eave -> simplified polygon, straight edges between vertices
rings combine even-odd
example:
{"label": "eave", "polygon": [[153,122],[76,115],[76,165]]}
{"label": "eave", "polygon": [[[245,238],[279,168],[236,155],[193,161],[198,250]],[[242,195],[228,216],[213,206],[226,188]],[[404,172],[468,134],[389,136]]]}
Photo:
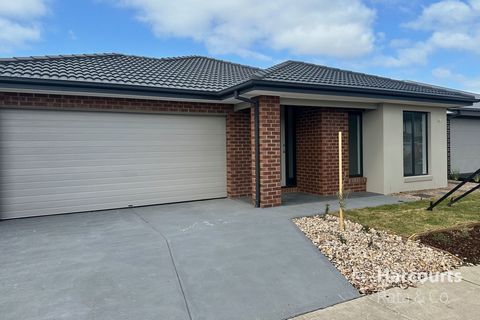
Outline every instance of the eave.
{"label": "eave", "polygon": [[336,97],[351,98],[372,99],[378,102],[401,101],[434,104],[441,104],[447,106],[469,106],[480,100],[472,96],[450,96],[429,94],[381,89],[365,88],[359,87],[307,84],[290,82],[270,81],[258,79],[253,79],[220,91],[152,87],[144,86],[61,80],[51,80],[5,77],[0,77],[0,91],[7,92],[23,92],[49,94],[56,94],[137,98],[160,100],[177,100],[235,104],[241,101],[234,99],[235,91],[240,95],[251,97],[253,92],[269,92],[280,96],[290,94],[301,94],[331,97],[332,100]]}

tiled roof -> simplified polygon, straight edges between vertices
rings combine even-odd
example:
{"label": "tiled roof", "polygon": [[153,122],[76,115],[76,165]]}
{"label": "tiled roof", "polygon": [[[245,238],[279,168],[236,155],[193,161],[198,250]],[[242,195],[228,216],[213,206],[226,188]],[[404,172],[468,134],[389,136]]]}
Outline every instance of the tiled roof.
{"label": "tiled roof", "polygon": [[5,81],[12,79],[54,80],[106,84],[127,85],[160,89],[182,89],[212,93],[228,92],[232,87],[251,81],[269,83],[326,87],[349,90],[360,89],[376,94],[380,92],[419,96],[436,96],[449,99],[473,100],[473,96],[456,91],[424,84],[398,80],[296,61],[287,61],[266,69],[262,69],[201,56],[191,56],[167,58],[152,58],[111,53],[105,54],[49,56],[0,59],[0,80]]}
{"label": "tiled roof", "polygon": [[361,73],[323,66],[309,63],[294,61],[287,61],[256,73],[255,76],[259,79],[278,82],[293,83],[315,85],[325,85],[339,87],[348,87],[386,90],[391,91],[454,97],[469,97],[466,94],[453,90],[410,82],[397,80]]}
{"label": "tiled roof", "polygon": [[218,91],[228,88],[246,80],[252,74],[260,69],[205,57],[192,56],[169,58],[153,58],[116,54],[107,54],[52,56],[22,58],[0,59],[0,76],[5,77],[31,78],[36,79],[78,81],[142,86],[177,89],[184,89],[208,91]]}

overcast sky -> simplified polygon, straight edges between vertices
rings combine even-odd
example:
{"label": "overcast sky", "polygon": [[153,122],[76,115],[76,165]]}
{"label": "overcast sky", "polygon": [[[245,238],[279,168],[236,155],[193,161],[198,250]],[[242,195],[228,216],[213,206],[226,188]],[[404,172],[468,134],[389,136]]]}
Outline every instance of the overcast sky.
{"label": "overcast sky", "polygon": [[431,83],[480,93],[480,0],[455,0],[433,1],[404,0],[171,0],[0,0],[0,57],[59,54],[115,52],[156,57],[187,55],[203,55],[261,67],[267,67],[285,60],[299,60],[391,77]]}

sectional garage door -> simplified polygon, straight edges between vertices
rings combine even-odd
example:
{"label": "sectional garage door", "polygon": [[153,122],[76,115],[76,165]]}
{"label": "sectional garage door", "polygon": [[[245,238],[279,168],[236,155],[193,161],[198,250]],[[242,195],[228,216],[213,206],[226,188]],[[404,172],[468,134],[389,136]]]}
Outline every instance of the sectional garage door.
{"label": "sectional garage door", "polygon": [[15,110],[0,110],[1,132],[1,153],[0,182],[2,219],[126,207],[225,197],[226,193],[226,155],[225,116],[165,115],[91,112]]}
{"label": "sectional garage door", "polygon": [[450,134],[451,136],[450,140],[451,170],[457,170],[461,173],[474,173],[480,166],[480,119],[476,118],[452,118],[450,121]]}

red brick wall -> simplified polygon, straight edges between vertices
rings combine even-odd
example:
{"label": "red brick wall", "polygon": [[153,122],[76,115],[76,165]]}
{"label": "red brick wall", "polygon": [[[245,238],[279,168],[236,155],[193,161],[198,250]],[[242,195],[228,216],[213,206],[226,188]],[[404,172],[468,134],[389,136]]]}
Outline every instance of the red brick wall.
{"label": "red brick wall", "polygon": [[226,114],[227,136],[227,194],[231,197],[251,194],[251,179],[249,133],[249,112],[233,113],[233,105],[223,104],[188,102],[165,101],[141,99],[109,98],[61,95],[30,94],[10,93],[0,93],[0,107],[17,107],[41,109],[78,110],[124,112],[174,112]]}
{"label": "red brick wall", "polygon": [[231,113],[227,116],[227,174],[227,194],[231,197],[250,196],[252,191],[252,184],[251,174],[252,170],[250,136],[250,110],[247,110]]}
{"label": "red brick wall", "polygon": [[91,97],[81,96],[59,95],[34,94],[12,93],[0,93],[0,107],[10,106],[40,109],[82,110],[101,111],[143,112],[169,112],[210,113],[225,113],[233,112],[233,105],[223,104],[189,102],[167,101],[140,99],[114,98]]}
{"label": "red brick wall", "polygon": [[366,179],[362,177],[358,178],[349,178],[348,173],[348,112],[341,109],[319,108],[305,108],[299,108],[297,115],[297,186],[300,191],[324,195],[335,195],[338,191],[338,131],[343,131],[343,159],[344,185],[346,191],[357,192],[366,190]]}
{"label": "red brick wall", "polygon": [[[260,207],[269,207],[281,205],[280,148],[280,101],[279,97],[271,96],[258,96],[259,103],[260,139]],[[251,112],[251,139],[252,161],[252,198],[255,202],[255,155],[254,132],[254,110],[252,107]]]}
{"label": "red brick wall", "polygon": [[323,193],[321,182],[322,170],[321,163],[322,151],[320,147],[322,142],[321,133],[319,129],[321,124],[321,113],[318,109],[308,108],[303,108],[298,110],[296,118],[296,162],[297,186],[299,190],[310,193],[321,194]]}

